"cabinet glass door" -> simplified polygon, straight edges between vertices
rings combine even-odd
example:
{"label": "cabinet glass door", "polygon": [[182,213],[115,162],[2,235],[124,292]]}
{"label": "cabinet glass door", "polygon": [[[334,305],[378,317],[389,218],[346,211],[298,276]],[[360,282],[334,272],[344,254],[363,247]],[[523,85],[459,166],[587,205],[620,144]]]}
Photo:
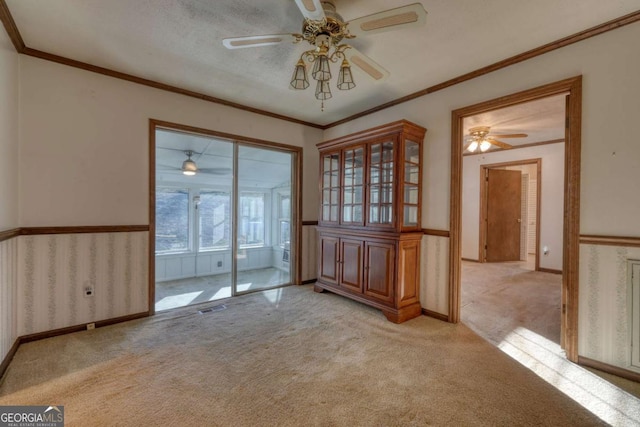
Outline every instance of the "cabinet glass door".
{"label": "cabinet glass door", "polygon": [[403,204],[403,227],[415,227],[419,225],[418,214],[419,216],[419,208],[420,153],[420,147],[418,143],[407,140],[405,143],[404,157]]}
{"label": "cabinet glass door", "polygon": [[342,197],[342,218],[341,220],[343,224],[364,225],[363,210],[364,164],[364,146],[357,146],[343,150],[344,162],[343,170]]}
{"label": "cabinet glass door", "polygon": [[339,177],[340,157],[338,152],[323,155],[322,160],[322,194],[321,217],[321,222],[331,222],[338,223],[339,191]]}
{"label": "cabinet glass door", "polygon": [[369,168],[369,210],[368,223],[374,225],[393,225],[394,220],[393,215],[394,190],[393,186],[394,176],[394,141],[375,143],[370,145]]}

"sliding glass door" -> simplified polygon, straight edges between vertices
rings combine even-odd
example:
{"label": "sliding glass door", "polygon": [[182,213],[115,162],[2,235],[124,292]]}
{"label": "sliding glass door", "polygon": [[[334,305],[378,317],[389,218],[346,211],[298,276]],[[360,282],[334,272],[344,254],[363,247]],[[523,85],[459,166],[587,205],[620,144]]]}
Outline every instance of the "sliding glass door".
{"label": "sliding glass door", "polygon": [[291,239],[292,213],[291,209],[292,181],[292,153],[258,147],[239,145],[237,149],[237,208],[235,217],[236,235],[236,294],[255,290],[271,288],[291,283]]}
{"label": "sliding glass door", "polygon": [[[158,129],[156,133],[156,189],[155,194],[156,242],[156,311],[225,298],[248,292],[282,286],[293,282],[294,237],[295,191],[294,167],[297,153],[277,147],[255,146],[208,136]],[[195,164],[195,173],[185,174],[185,163],[191,167],[189,160]]]}

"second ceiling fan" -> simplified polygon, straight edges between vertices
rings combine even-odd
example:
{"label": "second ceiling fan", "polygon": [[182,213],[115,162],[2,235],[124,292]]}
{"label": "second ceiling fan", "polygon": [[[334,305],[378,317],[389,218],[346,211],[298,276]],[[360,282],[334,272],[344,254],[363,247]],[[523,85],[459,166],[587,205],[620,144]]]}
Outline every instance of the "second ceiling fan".
{"label": "second ceiling fan", "polygon": [[481,152],[485,152],[494,146],[504,149],[510,149],[514,147],[511,144],[501,141],[495,138],[526,138],[528,135],[524,133],[508,134],[490,135],[490,126],[477,126],[469,129],[469,135],[466,139],[467,143],[465,146],[464,151],[475,152],[479,149]]}

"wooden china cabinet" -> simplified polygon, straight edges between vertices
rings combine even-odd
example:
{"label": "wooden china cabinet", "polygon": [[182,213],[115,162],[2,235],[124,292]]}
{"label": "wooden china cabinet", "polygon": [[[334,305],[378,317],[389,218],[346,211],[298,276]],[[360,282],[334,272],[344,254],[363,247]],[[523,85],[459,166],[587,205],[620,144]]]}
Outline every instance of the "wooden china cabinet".
{"label": "wooden china cabinet", "polygon": [[422,312],[419,300],[421,221],[422,144],[426,129],[406,120],[402,120],[318,144],[320,155],[320,191],[318,279],[313,289],[317,292],[330,291],[381,309],[389,321],[400,323],[417,316]]}

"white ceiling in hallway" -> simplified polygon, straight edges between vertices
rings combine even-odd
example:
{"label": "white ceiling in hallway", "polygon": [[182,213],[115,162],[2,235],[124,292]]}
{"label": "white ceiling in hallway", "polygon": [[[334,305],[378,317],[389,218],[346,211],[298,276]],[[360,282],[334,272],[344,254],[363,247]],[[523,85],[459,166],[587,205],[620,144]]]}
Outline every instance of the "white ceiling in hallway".
{"label": "white ceiling in hallway", "polygon": [[[420,2],[428,13],[426,25],[422,27],[357,37],[351,43],[390,72],[390,77],[377,84],[354,66],[354,75],[357,87],[349,91],[333,90],[334,97],[326,103],[325,112],[320,112],[320,102],[315,99],[313,86],[303,91],[289,90],[289,82],[296,60],[308,46],[289,44],[232,50],[223,47],[221,39],[237,36],[301,32],[302,15],[294,0],[29,0],[5,0],[27,47],[201,93],[207,95],[318,124],[327,124],[404,96],[635,11],[640,7],[639,0],[546,0],[526,1],[504,0],[424,0]],[[337,10],[346,21],[387,9],[411,4],[414,0],[334,0]]]}
{"label": "white ceiling in hallway", "polygon": [[[525,133],[528,137],[516,138],[495,138],[514,146],[535,143],[546,142],[565,138],[565,109],[566,95],[561,94],[503,108],[468,117],[463,120],[463,134],[466,138],[470,133],[468,129],[479,126],[490,126],[490,135]],[[490,149],[495,150],[496,146]]]}

